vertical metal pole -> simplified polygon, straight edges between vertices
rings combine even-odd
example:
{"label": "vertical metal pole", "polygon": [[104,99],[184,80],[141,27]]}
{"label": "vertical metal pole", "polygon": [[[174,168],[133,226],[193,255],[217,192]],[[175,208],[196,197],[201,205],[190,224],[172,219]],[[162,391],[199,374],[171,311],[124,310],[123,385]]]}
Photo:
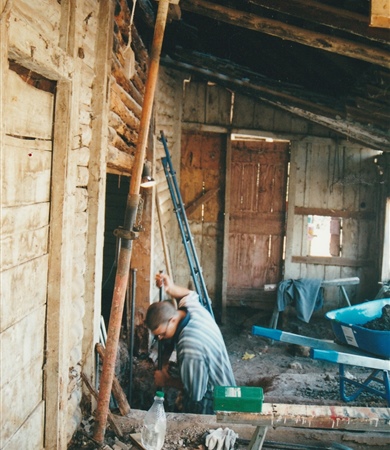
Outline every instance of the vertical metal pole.
{"label": "vertical metal pole", "polygon": [[129,357],[130,359],[129,376],[128,401],[131,406],[132,394],[132,390],[133,368],[133,362],[134,340],[134,321],[135,313],[136,291],[136,279],[137,269],[131,269],[132,277],[132,283],[130,307],[131,311],[130,312],[130,326],[128,332],[130,336],[129,349]]}
{"label": "vertical metal pole", "polygon": [[[161,340],[159,340],[158,343],[158,370],[162,370],[162,360],[163,348],[163,344]],[[161,302],[163,299],[163,287],[162,285],[159,289],[159,301]],[[158,272],[161,274],[164,272],[161,270]]]}
{"label": "vertical metal pole", "polygon": [[94,439],[99,443],[103,444],[109,408],[109,403],[114,375],[120,331],[123,313],[125,296],[128,282],[132,247],[131,233],[135,222],[140,195],[140,186],[152,110],[162,45],[169,5],[169,0],[160,0],[157,13],[155,28],[150,57],[148,76],[145,87],[145,92],[134,164],[131,179],[125,214],[124,226],[121,237],[121,246],[113,295],[107,338],[105,357],[103,363],[95,422]]}

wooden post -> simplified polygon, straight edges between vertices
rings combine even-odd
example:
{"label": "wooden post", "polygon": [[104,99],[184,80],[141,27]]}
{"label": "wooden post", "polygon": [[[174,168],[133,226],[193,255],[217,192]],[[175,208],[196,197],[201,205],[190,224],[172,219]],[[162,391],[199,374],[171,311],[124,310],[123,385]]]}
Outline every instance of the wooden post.
{"label": "wooden post", "polygon": [[140,186],[145,155],[145,151],[150,123],[154,96],[157,80],[160,56],[168,11],[169,0],[160,0],[157,15],[149,65],[148,76],[145,87],[145,93],[141,118],[135,158],[125,213],[124,228],[116,230],[121,239],[121,246],[117,269],[109,323],[108,327],[105,357],[103,362],[95,424],[94,438],[98,443],[103,443],[109,407],[110,396],[114,374],[125,296],[129,275],[132,245],[132,239],[134,239],[133,226],[135,222],[140,195]]}

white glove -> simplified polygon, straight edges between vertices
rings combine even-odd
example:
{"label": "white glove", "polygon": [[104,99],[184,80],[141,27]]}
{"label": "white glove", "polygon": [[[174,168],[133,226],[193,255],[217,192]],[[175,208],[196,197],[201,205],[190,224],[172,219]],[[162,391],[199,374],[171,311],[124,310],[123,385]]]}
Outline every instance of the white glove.
{"label": "white glove", "polygon": [[206,437],[205,443],[206,447],[210,450],[230,450],[234,448],[235,441],[238,436],[234,431],[227,428],[223,429],[219,428],[216,430],[209,430],[209,434]]}
{"label": "white glove", "polygon": [[224,433],[222,428],[218,428],[217,430],[209,430],[209,434],[206,437],[205,443],[207,448],[210,450],[217,449],[215,450],[219,450],[222,448],[224,437]]}
{"label": "white glove", "polygon": [[225,429],[224,449],[225,450],[230,450],[234,448],[235,443],[238,436],[234,431],[228,428]]}

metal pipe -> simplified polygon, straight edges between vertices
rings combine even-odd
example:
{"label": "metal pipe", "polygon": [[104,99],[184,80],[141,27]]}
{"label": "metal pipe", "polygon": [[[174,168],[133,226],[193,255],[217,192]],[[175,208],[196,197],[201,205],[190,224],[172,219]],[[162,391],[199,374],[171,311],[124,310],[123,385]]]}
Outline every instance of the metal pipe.
{"label": "metal pipe", "polygon": [[133,367],[133,362],[134,340],[134,323],[135,311],[136,289],[136,279],[137,269],[133,268],[132,270],[131,268],[132,278],[131,300],[130,305],[131,309],[130,316],[130,330],[128,330],[129,336],[130,334],[129,349],[130,364],[129,371],[129,378],[128,397],[128,401],[131,406],[132,394],[132,389]]}
{"label": "metal pipe", "polygon": [[148,134],[158,73],[159,63],[169,4],[169,0],[160,0],[158,8],[148,70],[148,76],[145,86],[145,92],[134,164],[131,179],[125,214],[124,224],[117,270],[108,329],[106,350],[103,365],[95,420],[94,439],[99,443],[103,443],[109,409],[109,403],[115,369],[115,365],[124,306],[125,295],[128,283],[132,246],[132,241],[129,235],[133,228],[135,220],[140,197],[140,186]]}
{"label": "metal pipe", "polygon": [[[163,344],[161,340],[159,340],[158,343],[158,370],[162,370],[162,366]],[[163,299],[163,284],[159,289],[159,301],[161,302]],[[159,273],[162,274],[163,272],[164,271],[160,270]]]}

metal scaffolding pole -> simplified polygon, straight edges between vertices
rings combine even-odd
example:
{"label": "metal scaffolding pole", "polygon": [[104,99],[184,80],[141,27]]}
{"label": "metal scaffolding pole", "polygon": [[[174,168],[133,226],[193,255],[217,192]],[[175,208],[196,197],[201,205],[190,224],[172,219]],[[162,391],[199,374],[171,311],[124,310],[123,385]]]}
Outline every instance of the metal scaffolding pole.
{"label": "metal scaffolding pole", "polygon": [[128,197],[123,228],[117,229],[115,234],[121,238],[121,246],[117,269],[108,329],[105,356],[103,363],[95,421],[94,438],[98,443],[103,443],[109,409],[110,397],[115,370],[115,366],[126,292],[128,281],[132,248],[132,241],[135,237],[133,230],[140,198],[140,187],[148,134],[158,73],[161,50],[170,0],[160,0],[157,13],[149,66],[148,75],[145,87],[145,92],[135,157]]}

